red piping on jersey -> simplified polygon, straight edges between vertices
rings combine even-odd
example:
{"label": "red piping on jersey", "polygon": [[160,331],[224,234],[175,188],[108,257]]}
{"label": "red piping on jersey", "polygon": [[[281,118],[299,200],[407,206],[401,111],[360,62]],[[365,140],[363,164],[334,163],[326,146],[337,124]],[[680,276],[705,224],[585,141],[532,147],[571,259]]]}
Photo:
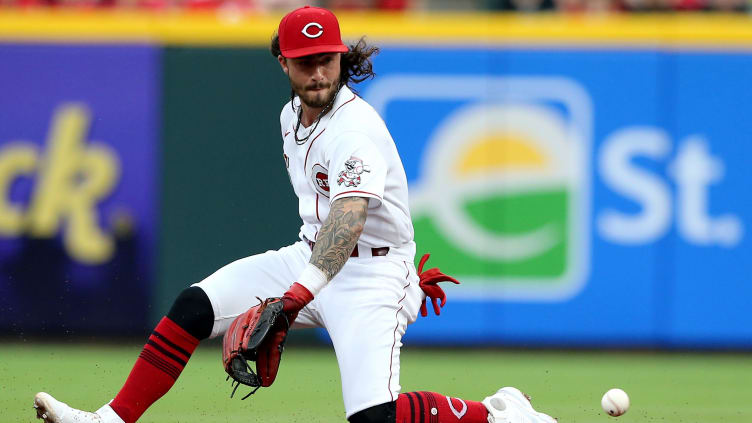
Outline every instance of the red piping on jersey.
{"label": "red piping on jersey", "polygon": [[317,192],[316,197],[316,216],[319,222],[321,223],[321,220],[319,216],[319,195]]}
{"label": "red piping on jersey", "polygon": [[359,193],[368,194],[376,197],[380,200],[383,200],[382,197],[376,194],[364,191],[356,190],[352,190],[348,191],[345,191],[338,194],[334,197],[333,196],[332,201],[338,197],[344,194],[353,193]]}
{"label": "red piping on jersey", "polygon": [[[312,146],[315,141],[326,129],[325,127],[311,142],[309,145],[304,162],[304,171],[307,167],[307,159],[310,152]],[[353,93],[353,98],[345,102],[332,112],[332,114],[330,118],[340,109],[347,104],[354,100],[357,96]]]}
{"label": "red piping on jersey", "polygon": [[325,128],[315,137],[314,138],[309,145],[305,158],[304,163],[304,173],[307,168],[307,160],[312,146],[315,141],[319,136],[325,132],[326,128]]}
{"label": "red piping on jersey", "polygon": [[400,304],[402,303],[406,296],[406,289],[410,286],[409,277],[410,272],[409,268],[404,260],[403,263],[407,269],[407,273],[405,277],[408,281],[407,285],[403,287],[404,294],[397,304],[401,305],[395,314],[397,321],[393,334],[393,345],[391,351],[390,359],[389,374],[390,374],[387,388],[389,391],[391,400],[394,401],[395,400],[391,389],[392,367],[393,361],[394,348],[396,344],[396,332],[399,326],[399,319],[398,315],[404,306]]}
{"label": "red piping on jersey", "polygon": [[357,97],[354,93],[353,96],[350,100],[348,100],[338,107],[332,114],[332,116],[341,108],[345,105],[354,100],[355,100],[356,96]]}

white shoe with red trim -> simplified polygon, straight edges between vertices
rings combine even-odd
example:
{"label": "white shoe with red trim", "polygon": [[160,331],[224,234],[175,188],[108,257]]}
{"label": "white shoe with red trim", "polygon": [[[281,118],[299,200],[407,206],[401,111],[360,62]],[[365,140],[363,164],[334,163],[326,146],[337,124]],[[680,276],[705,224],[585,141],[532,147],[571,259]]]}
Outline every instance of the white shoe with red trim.
{"label": "white shoe with red trim", "polygon": [[117,415],[108,403],[93,413],[84,411],[73,408],[64,403],[57,400],[50,395],[44,392],[40,392],[35,395],[33,408],[34,407],[38,418],[44,420],[45,423],[124,423],[122,419]]}
{"label": "white shoe with red trim", "polygon": [[559,420],[553,418],[546,414],[538,412],[534,410],[528,397],[515,387],[504,387],[491,396],[485,398],[482,402],[489,411],[488,420],[489,423],[555,423]]}

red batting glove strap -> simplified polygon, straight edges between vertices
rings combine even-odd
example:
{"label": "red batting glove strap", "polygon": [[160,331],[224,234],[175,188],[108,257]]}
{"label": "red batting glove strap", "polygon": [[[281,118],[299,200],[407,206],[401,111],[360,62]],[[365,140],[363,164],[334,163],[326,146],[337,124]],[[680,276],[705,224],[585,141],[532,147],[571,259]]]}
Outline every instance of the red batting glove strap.
{"label": "red batting glove strap", "polygon": [[[431,299],[434,311],[436,315],[440,315],[440,308],[446,304],[446,295],[442,288],[437,284],[440,282],[451,282],[459,285],[460,282],[450,276],[444,274],[437,268],[433,268],[423,271],[424,266],[431,254],[425,254],[421,259],[418,266],[419,284],[420,287],[426,295],[426,297]],[[426,303],[426,299],[424,299],[421,305],[420,312],[424,318],[428,315]],[[436,300],[441,300],[440,307]]]}
{"label": "red batting glove strap", "polygon": [[285,292],[281,299],[283,306],[283,311],[289,315],[296,314],[304,307],[313,300],[314,297],[308,289],[295,281],[290,287],[287,292]]}

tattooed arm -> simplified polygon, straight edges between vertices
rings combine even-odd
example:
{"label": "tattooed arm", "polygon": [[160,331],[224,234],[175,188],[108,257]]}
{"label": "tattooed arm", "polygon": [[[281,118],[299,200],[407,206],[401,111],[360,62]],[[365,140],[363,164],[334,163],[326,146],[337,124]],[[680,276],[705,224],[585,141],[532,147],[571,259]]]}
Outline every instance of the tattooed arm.
{"label": "tattooed arm", "polygon": [[347,197],[334,201],[331,205],[329,214],[317,237],[310,262],[319,269],[331,280],[341,269],[350,256],[364,228],[367,214],[368,199],[360,197]]}
{"label": "tattooed arm", "polygon": [[367,213],[368,199],[359,197],[347,197],[334,201],[331,205],[329,214],[318,234],[310,261],[297,279],[284,294],[280,299],[283,305],[283,311],[288,315],[288,322],[292,323],[300,310],[313,300],[315,295],[340,271],[352,253],[364,228]]}

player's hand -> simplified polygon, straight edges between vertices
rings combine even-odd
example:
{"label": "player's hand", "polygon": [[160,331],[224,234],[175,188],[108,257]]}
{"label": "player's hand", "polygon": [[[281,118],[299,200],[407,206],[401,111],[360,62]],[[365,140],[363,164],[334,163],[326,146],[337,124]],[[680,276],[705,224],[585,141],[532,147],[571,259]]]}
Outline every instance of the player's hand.
{"label": "player's hand", "polygon": [[314,298],[310,291],[302,285],[296,282],[291,285],[291,287],[283,295],[281,299],[283,306],[283,312],[287,315],[290,326],[297,316],[300,310],[306,306]]}
{"label": "player's hand", "polygon": [[[440,308],[446,304],[446,295],[442,288],[437,284],[440,282],[452,282],[458,285],[460,282],[453,278],[444,274],[437,268],[433,268],[423,271],[423,267],[431,254],[425,254],[421,259],[418,266],[419,284],[426,296],[421,305],[420,312],[423,317],[428,316],[426,300],[430,298],[436,315],[440,315]],[[439,306],[437,300],[441,301]]]}

